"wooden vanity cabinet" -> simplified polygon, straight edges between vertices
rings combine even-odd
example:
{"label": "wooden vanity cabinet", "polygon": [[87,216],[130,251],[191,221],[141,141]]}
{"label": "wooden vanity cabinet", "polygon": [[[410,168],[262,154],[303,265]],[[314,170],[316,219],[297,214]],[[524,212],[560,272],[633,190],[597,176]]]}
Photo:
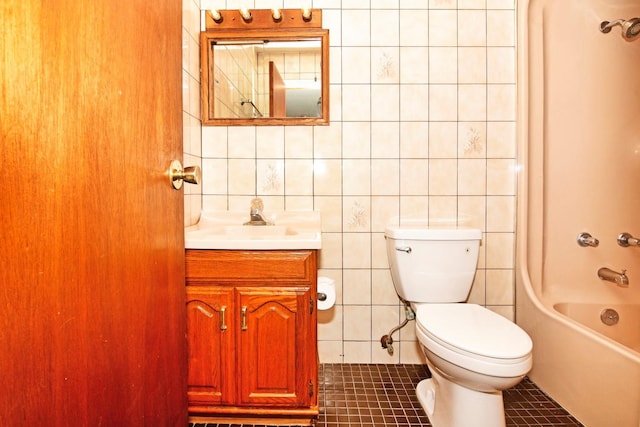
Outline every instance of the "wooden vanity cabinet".
{"label": "wooden vanity cabinet", "polygon": [[188,390],[189,410],[191,416],[201,416],[234,420],[259,418],[272,420],[278,418],[313,423],[318,414],[317,353],[317,255],[315,250],[280,251],[186,250],[186,268],[189,362]]}

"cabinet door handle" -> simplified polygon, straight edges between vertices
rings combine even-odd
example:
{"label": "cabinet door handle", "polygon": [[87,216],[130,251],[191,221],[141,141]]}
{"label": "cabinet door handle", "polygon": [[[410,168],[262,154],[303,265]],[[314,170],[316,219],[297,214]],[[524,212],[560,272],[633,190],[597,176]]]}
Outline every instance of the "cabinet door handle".
{"label": "cabinet door handle", "polygon": [[246,306],[242,306],[241,311],[241,330],[247,330],[246,317],[247,308]]}
{"label": "cabinet door handle", "polygon": [[220,329],[223,330],[223,331],[227,329],[227,324],[226,326],[225,320],[226,306],[222,306],[220,310]]}

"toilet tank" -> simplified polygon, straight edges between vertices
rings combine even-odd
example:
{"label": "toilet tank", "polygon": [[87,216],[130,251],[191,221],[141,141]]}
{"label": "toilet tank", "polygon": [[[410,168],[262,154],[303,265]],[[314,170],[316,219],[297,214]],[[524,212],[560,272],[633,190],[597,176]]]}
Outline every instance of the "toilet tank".
{"label": "toilet tank", "polygon": [[481,233],[480,229],[462,228],[422,228],[407,226],[388,226],[385,233],[387,252],[393,283],[399,296],[409,302],[434,303],[463,302],[467,300],[473,281],[477,265]]}

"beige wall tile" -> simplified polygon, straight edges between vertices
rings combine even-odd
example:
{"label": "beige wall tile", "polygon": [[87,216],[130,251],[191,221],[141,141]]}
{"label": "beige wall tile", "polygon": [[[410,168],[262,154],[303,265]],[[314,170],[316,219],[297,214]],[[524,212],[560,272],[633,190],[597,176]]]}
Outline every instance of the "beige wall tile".
{"label": "beige wall tile", "polygon": [[400,186],[400,193],[404,195],[416,195],[427,194],[429,191],[429,160],[425,158],[426,159],[400,159],[400,166],[401,177]]}
{"label": "beige wall tile", "polygon": [[342,192],[342,161],[338,159],[315,159],[313,169],[314,188],[313,190],[315,195],[340,195]]}
{"label": "beige wall tile", "polygon": [[348,305],[371,305],[371,276],[369,270],[357,269],[343,269],[343,304]]}
{"label": "beige wall tile", "polygon": [[395,23],[399,22],[399,10],[377,10],[374,8],[371,12],[371,46],[397,46],[399,43],[400,28]]}
{"label": "beige wall tile", "polygon": [[370,87],[366,85],[345,85],[342,86],[342,98],[343,112],[342,117],[344,121],[369,121],[371,116],[371,98]]}
{"label": "beige wall tile", "polygon": [[429,123],[429,158],[454,158],[457,156],[458,148],[458,130],[457,123],[453,122],[440,122],[434,121]]}
{"label": "beige wall tile", "polygon": [[458,44],[461,46],[485,46],[487,41],[486,38],[487,31],[486,30],[487,23],[486,10],[458,10]]}
{"label": "beige wall tile", "polygon": [[395,121],[399,120],[399,100],[400,94],[398,85],[379,84],[371,86],[371,100],[372,104],[371,111],[371,119],[374,121]]}
{"label": "beige wall tile", "polygon": [[457,11],[453,10],[431,10],[428,12],[429,24],[428,32],[429,36],[429,46],[457,46],[457,26]]}
{"label": "beige wall tile", "polygon": [[400,83],[409,84],[413,83],[418,84],[424,84],[429,82],[429,48],[426,46],[400,46]]}
{"label": "beige wall tile", "polygon": [[396,46],[392,46],[384,45],[384,47],[371,47],[371,83],[398,83],[400,78],[399,73],[399,48]]}
{"label": "beige wall tile", "polygon": [[409,122],[402,122],[400,125],[400,157],[405,158],[427,158],[429,155],[429,137],[430,123],[423,121],[413,121]]}
{"label": "beige wall tile", "polygon": [[321,220],[322,224],[321,228],[323,233],[331,232],[336,233],[340,233],[342,230],[342,197],[338,196],[315,196],[313,204],[314,210],[321,212]]}
{"label": "beige wall tile", "polygon": [[457,84],[458,64],[458,49],[455,47],[433,47],[429,49],[429,81],[434,84],[443,83],[443,84],[450,83]]}
{"label": "beige wall tile", "polygon": [[428,116],[430,99],[429,98],[429,86],[425,84],[416,84],[412,85],[400,85],[400,121],[422,121],[426,120]]}
{"label": "beige wall tile", "polygon": [[395,159],[385,160],[387,159],[373,159],[371,162],[371,195],[395,195],[399,194],[399,162]]}
{"label": "beige wall tile", "polygon": [[286,126],[284,135],[285,155],[288,158],[313,159],[313,128],[308,126]]}
{"label": "beige wall tile", "polygon": [[400,205],[400,198],[397,196],[371,196],[371,231],[383,233],[390,220],[390,219],[399,215]]}
{"label": "beige wall tile", "polygon": [[347,232],[343,234],[343,268],[365,269],[371,267],[371,237],[370,233],[357,233]]}
{"label": "beige wall tile", "polygon": [[342,161],[343,167],[343,195],[363,195],[370,194],[371,190],[371,185],[370,180],[371,168],[369,160],[359,159],[345,159]]}
{"label": "beige wall tile", "polygon": [[368,47],[342,47],[342,83],[370,83],[371,79],[370,65],[371,63],[371,49]]}
{"label": "beige wall tile", "polygon": [[319,310],[317,315],[318,319],[318,341],[337,341],[342,342],[343,336],[343,325],[342,321],[343,317],[342,312],[343,305],[337,305],[328,310]]}
{"label": "beige wall tile", "polygon": [[429,159],[429,195],[454,195],[457,191],[457,160],[453,159]]}
{"label": "beige wall tile", "polygon": [[458,195],[481,195],[486,194],[486,160],[482,159],[458,159]]}
{"label": "beige wall tile", "polygon": [[422,350],[418,343],[415,341],[403,341],[399,343],[400,351],[400,363],[407,364],[425,364],[426,360]]}
{"label": "beige wall tile", "polygon": [[344,313],[344,339],[347,341],[358,341],[369,342],[371,334],[371,306],[367,305],[346,305],[343,307]]}
{"label": "beige wall tile", "polygon": [[342,242],[342,233],[324,232],[322,234],[322,248],[319,252],[319,268],[326,269],[341,269],[343,264],[342,253],[343,255]]}
{"label": "beige wall tile", "polygon": [[457,119],[464,121],[482,121],[487,119],[487,87],[484,85],[463,85],[459,87],[458,94],[458,112]]}
{"label": "beige wall tile", "polygon": [[492,85],[487,86],[487,119],[495,121],[515,121],[515,116],[516,94],[515,85]]}
{"label": "beige wall tile", "polygon": [[515,159],[487,159],[487,195],[515,195],[516,185],[516,164]]}
{"label": "beige wall tile", "polygon": [[394,287],[390,272],[388,268],[388,262],[384,268],[376,269],[372,270],[372,303],[376,305],[394,305],[399,306],[399,300]]}
{"label": "beige wall tile", "polygon": [[400,128],[401,124],[398,122],[380,121],[371,123],[371,157],[376,158],[399,158],[400,142]]}
{"label": "beige wall tile", "polygon": [[342,157],[347,158],[361,159],[370,157],[371,145],[371,123],[368,121],[364,122],[347,122],[343,123],[342,128],[343,143],[342,144]]}
{"label": "beige wall tile", "polygon": [[[430,107],[429,112],[429,119],[435,121],[454,121],[458,119],[458,92],[466,89],[466,86],[459,86],[451,84],[438,84],[429,86],[429,103]],[[476,103],[475,99],[471,100],[461,97],[460,105],[465,105],[469,102],[474,102],[474,106]]]}
{"label": "beige wall tile", "polygon": [[458,57],[458,66],[457,70],[459,83],[472,84],[482,84],[487,82],[487,47],[458,47],[457,51]]}
{"label": "beige wall tile", "polygon": [[514,273],[512,269],[503,269],[499,270],[489,269],[486,272],[486,305],[503,305],[510,306],[514,304]]}
{"label": "beige wall tile", "polygon": [[400,10],[399,19],[399,25],[400,31],[399,38],[401,46],[428,46],[429,35],[426,24],[428,21],[428,11],[424,10],[410,10]]}
{"label": "beige wall tile", "polygon": [[486,250],[486,268],[503,269],[513,268],[514,263],[514,233],[488,233],[485,234]]}
{"label": "beige wall tile", "polygon": [[487,83],[509,83],[514,84],[516,81],[516,68],[515,47],[489,47],[487,50]]}
{"label": "beige wall tile", "polygon": [[343,363],[368,363],[371,359],[371,346],[370,341],[344,341],[343,347],[344,349]]}
{"label": "beige wall tile", "polygon": [[343,363],[344,359],[343,350],[343,340],[327,341],[319,340],[318,345],[318,355],[320,360],[324,363]]}
{"label": "beige wall tile", "polygon": [[487,10],[487,46],[515,46],[516,33],[515,28],[515,10]]}
{"label": "beige wall tile", "polygon": [[342,123],[338,121],[334,121],[328,126],[318,126],[313,128],[314,135],[313,140],[314,158],[340,158],[342,150]]}
{"label": "beige wall tile", "polygon": [[342,9],[342,46],[370,46],[370,15],[368,11],[364,12],[359,10],[354,10]]}

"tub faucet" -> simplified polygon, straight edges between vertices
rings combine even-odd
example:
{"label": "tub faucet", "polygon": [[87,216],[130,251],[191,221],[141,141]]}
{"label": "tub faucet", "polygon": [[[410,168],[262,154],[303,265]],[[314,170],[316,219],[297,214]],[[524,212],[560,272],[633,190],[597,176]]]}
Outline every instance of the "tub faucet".
{"label": "tub faucet", "polygon": [[274,225],[268,221],[264,217],[263,212],[264,205],[262,199],[258,198],[254,198],[251,202],[250,213],[250,221],[244,223],[244,225]]}
{"label": "tub faucet", "polygon": [[599,240],[593,237],[588,233],[584,232],[578,235],[577,241],[580,246],[585,247],[597,247],[599,244]]}
{"label": "tub faucet", "polygon": [[629,280],[627,275],[626,277],[626,270],[624,269],[619,273],[608,268],[604,267],[598,270],[598,277],[602,280],[610,281],[616,284],[621,287],[629,287]]}
{"label": "tub faucet", "polygon": [[617,239],[618,244],[623,247],[636,246],[640,246],[640,239],[634,237],[630,234],[625,232],[620,234],[619,235]]}

